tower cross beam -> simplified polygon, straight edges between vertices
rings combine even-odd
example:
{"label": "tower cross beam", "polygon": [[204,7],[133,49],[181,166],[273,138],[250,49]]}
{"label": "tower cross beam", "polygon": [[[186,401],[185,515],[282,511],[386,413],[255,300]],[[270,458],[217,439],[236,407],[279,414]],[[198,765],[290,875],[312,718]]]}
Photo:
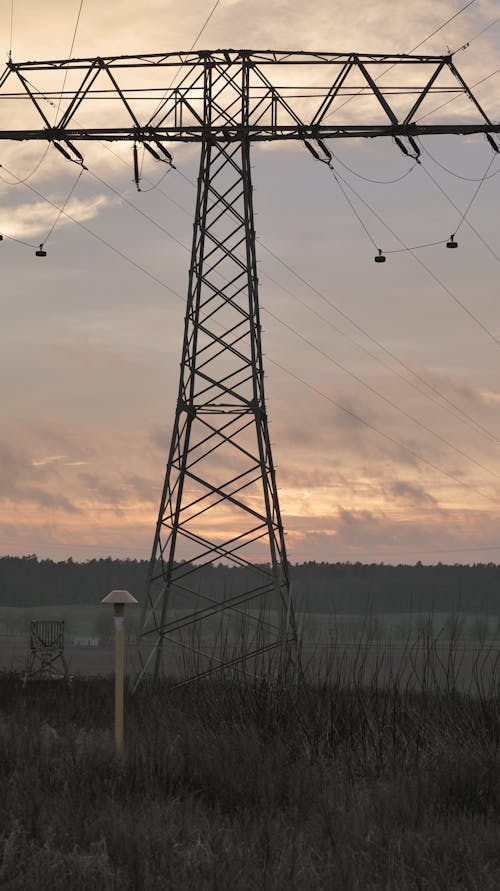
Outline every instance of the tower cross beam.
{"label": "tower cross beam", "polygon": [[[149,143],[201,141],[209,137],[226,142],[296,139],[409,136],[443,134],[500,133],[500,124],[492,122],[448,54],[443,56],[220,50],[202,52],[157,54],[29,62],[8,62],[0,80],[0,140],[43,140],[55,142],[104,140]],[[423,124],[415,118],[423,103],[443,94],[452,98],[464,95],[470,102],[473,120],[444,118]],[[380,68],[383,64],[394,69],[393,82],[382,86]],[[182,84],[167,86],[174,66]],[[67,76],[68,89],[60,90],[61,71]],[[32,126],[33,111],[41,126]],[[91,120],[76,123],[76,114]],[[365,123],[367,115],[374,117],[371,123]],[[28,115],[32,123],[22,125]]]}

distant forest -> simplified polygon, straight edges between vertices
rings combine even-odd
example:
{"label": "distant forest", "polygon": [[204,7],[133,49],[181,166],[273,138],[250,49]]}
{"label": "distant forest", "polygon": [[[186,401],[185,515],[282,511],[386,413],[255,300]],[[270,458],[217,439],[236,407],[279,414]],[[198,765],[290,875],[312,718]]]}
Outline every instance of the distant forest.
{"label": "distant forest", "polygon": [[[296,608],[300,611],[347,613],[372,612],[385,613],[414,611],[500,613],[500,566],[492,563],[469,565],[391,565],[379,564],[307,562],[291,566],[291,575]],[[141,602],[144,595],[148,561],[102,558],[80,563],[70,559],[58,562],[30,555],[23,557],[0,557],[0,606],[95,604],[113,588],[128,588]],[[203,588],[218,598],[236,589],[245,590],[246,582],[245,569],[216,565],[203,569]]]}

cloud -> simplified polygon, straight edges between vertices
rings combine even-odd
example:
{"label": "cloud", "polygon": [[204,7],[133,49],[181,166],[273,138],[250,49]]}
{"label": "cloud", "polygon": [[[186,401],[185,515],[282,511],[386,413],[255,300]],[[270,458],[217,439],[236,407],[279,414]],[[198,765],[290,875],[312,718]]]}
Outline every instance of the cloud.
{"label": "cloud", "polygon": [[438,504],[437,499],[425,490],[422,486],[415,483],[400,480],[395,482],[390,486],[389,495],[398,498],[411,505],[420,506],[434,506]]}
{"label": "cloud", "polygon": [[[43,241],[56,221],[58,227],[72,223],[70,216],[79,222],[84,222],[95,218],[104,209],[114,202],[104,194],[88,199],[71,198],[65,208],[65,212],[58,217],[59,211],[45,201],[37,201],[18,205],[9,209],[0,210],[0,231],[7,237],[22,239],[33,238]],[[54,200],[58,208],[63,207],[64,199]]]}
{"label": "cloud", "polygon": [[66,458],[66,455],[53,455],[49,456],[39,459],[34,459],[31,463],[33,467],[39,467],[54,463],[62,460]]}

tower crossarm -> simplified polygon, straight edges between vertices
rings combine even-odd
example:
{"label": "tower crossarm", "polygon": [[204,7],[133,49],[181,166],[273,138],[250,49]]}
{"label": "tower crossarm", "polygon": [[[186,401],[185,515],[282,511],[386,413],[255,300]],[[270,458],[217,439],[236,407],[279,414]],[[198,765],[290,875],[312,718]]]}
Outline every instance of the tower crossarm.
{"label": "tower crossarm", "polygon": [[[456,67],[452,56],[220,50],[25,62],[9,61],[0,79],[0,140],[46,140],[64,146],[74,161],[72,141],[133,141],[149,145],[165,161],[164,142],[199,142],[208,137],[222,142],[252,141],[394,137],[412,137],[436,134],[490,134],[500,133],[500,123],[492,121]],[[468,103],[450,107],[451,98],[466,97]]]}

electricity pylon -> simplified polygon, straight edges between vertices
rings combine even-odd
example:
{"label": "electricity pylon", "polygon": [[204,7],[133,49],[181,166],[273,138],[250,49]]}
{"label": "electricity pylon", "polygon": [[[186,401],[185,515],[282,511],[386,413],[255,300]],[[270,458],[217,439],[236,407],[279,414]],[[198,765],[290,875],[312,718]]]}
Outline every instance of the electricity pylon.
{"label": "electricity pylon", "polygon": [[[143,615],[143,635],[156,635],[153,672],[159,674],[165,635],[180,649],[191,653],[192,670],[201,675],[227,664],[249,663],[277,645],[293,642],[296,632],[290,598],[288,568],[266,412],[250,166],[249,139],[227,143],[206,139],[202,144],[178,398],[167,470],[149,570],[148,596]],[[239,569],[230,590],[222,598],[210,590],[211,574],[205,569],[217,561]],[[183,641],[181,630],[195,626],[206,638],[219,636],[222,652],[210,650],[207,643],[192,647],[192,636]],[[230,610],[232,621],[227,625],[220,621]],[[190,557],[179,562],[184,549]],[[261,557],[252,559],[252,549]]]}
{"label": "electricity pylon", "polygon": [[[404,153],[417,159],[420,152],[415,137],[424,135],[484,133],[493,150],[499,151],[492,134],[500,132],[500,125],[492,122],[454,65],[452,56],[425,56],[221,50],[21,63],[9,62],[0,80],[0,140],[49,140],[66,159],[84,165],[81,143],[91,140],[126,140],[134,142],[134,175],[139,187],[138,143],[158,161],[173,163],[165,143],[201,142],[201,154],[177,407],[143,605],[142,639],[144,655],[140,676],[151,673],[156,677],[165,669],[186,679],[202,676],[230,665],[244,671],[265,670],[273,648],[289,654],[296,635],[287,558],[266,413],[249,148],[254,141],[301,140],[316,158],[331,163],[332,154],[325,139],[390,136]],[[462,94],[467,100],[467,113],[450,121],[443,113],[439,122],[423,123],[416,117],[435,113],[426,108],[435,96],[447,96],[437,111]],[[219,561],[227,566],[227,587],[223,594],[212,589],[211,568]],[[22,102],[22,115],[28,106],[33,118],[23,127],[11,127]],[[396,86],[377,83],[388,68],[395,68]],[[57,85],[64,72],[65,92]],[[1,126],[6,111],[10,126]]]}

